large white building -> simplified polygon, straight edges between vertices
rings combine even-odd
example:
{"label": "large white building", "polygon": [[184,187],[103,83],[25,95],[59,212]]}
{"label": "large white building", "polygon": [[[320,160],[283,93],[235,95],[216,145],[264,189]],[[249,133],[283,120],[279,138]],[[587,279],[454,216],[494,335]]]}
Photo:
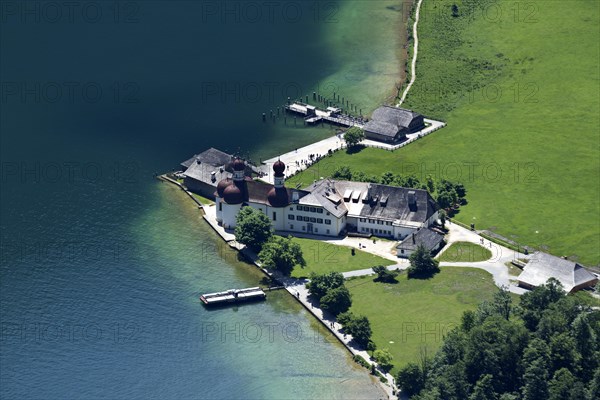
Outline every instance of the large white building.
{"label": "large white building", "polygon": [[274,230],[280,233],[300,233],[330,236],[337,236],[349,232],[385,237],[401,240],[421,228],[431,226],[438,218],[438,206],[427,191],[361,182],[337,181],[326,179],[315,182],[304,190],[285,188],[285,164],[279,160],[273,165],[274,177],[273,185],[245,177],[244,172],[246,167],[244,161],[238,158],[233,161],[233,176],[220,181],[215,192],[217,221],[226,229],[235,228],[237,212],[244,206],[249,206],[262,211],[271,219]]}

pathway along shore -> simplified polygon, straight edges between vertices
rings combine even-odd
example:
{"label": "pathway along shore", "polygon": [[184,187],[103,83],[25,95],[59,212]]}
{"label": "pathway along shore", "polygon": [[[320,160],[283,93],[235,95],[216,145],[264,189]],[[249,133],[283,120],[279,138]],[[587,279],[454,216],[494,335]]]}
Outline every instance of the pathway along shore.
{"label": "pathway along shore", "polygon": [[376,362],[372,361],[367,351],[359,349],[352,340],[352,336],[342,332],[342,325],[336,322],[334,317],[328,316],[309,299],[309,293],[305,286],[308,280],[286,277],[278,273],[269,271],[262,267],[256,254],[248,249],[246,246],[236,241],[234,235],[225,231],[216,221],[216,208],[214,204],[210,205],[201,204],[194,197],[183,185],[165,175],[159,175],[157,179],[176,185],[190,197],[203,212],[203,217],[219,236],[231,247],[239,251],[245,258],[256,266],[268,277],[281,283],[290,294],[309,312],[322,323],[325,328],[354,356],[358,355],[364,359],[369,365],[374,367],[379,373],[387,379],[387,383],[383,382],[375,376],[374,378],[379,384],[389,399],[396,398],[398,391],[395,385],[395,381],[392,375],[384,371],[378,366]]}
{"label": "pathway along shore", "polygon": [[400,100],[397,106],[400,107],[404,101],[410,89],[414,83],[416,79],[416,66],[418,51],[418,25],[420,14],[420,10],[423,0],[419,0],[416,10],[415,17],[415,21],[413,25],[413,31],[414,45],[413,56],[411,64],[411,79],[408,85],[404,91]]}

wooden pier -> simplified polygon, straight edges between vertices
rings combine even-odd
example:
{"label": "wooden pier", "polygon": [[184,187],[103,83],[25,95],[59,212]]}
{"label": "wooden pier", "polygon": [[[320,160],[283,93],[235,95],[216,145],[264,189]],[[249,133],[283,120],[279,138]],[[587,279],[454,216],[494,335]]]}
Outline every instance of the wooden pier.
{"label": "wooden pier", "polygon": [[200,296],[200,300],[207,306],[212,305],[243,302],[249,301],[264,300],[266,296],[265,292],[259,287],[252,287],[254,288],[238,289],[232,289],[222,292],[204,294]]}
{"label": "wooden pier", "polygon": [[323,121],[347,127],[357,126],[362,129],[364,126],[365,121],[359,118],[355,118],[351,116],[342,113],[340,108],[328,107],[327,110],[321,110],[312,105],[300,102],[295,102],[285,106],[286,111],[298,114],[303,115],[306,123],[309,124],[314,124]]}

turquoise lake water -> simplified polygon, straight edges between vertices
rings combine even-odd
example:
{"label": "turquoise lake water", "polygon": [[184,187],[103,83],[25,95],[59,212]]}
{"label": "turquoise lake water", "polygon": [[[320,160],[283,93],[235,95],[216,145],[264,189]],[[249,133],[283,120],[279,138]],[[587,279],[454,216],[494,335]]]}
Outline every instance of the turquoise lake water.
{"label": "turquoise lake water", "polygon": [[[347,58],[332,51],[332,36],[347,40],[347,29],[329,20],[331,14],[352,15],[352,4],[296,2],[278,2],[273,15],[263,8],[259,18],[240,2],[227,2],[232,8],[221,10],[222,2],[164,1],[122,2],[74,2],[71,10],[61,3],[30,2],[27,10],[18,2],[3,2],[0,29],[0,77],[2,82],[0,120],[1,189],[0,194],[1,249],[0,286],[0,395],[3,399],[238,398],[272,399],[327,398],[377,398],[381,393],[369,375],[350,361],[348,354],[285,292],[273,292],[266,302],[209,312],[199,304],[199,293],[258,284],[262,276],[231,252],[202,220],[199,212],[179,190],[153,179],[153,173],[171,170],[186,158],[211,146],[242,153],[258,161],[332,134],[332,129],[295,127],[292,119],[263,122],[260,115],[284,103],[287,95],[311,93],[315,88],[342,90]],[[354,87],[357,100],[372,108],[374,101]],[[380,84],[387,87],[388,71],[370,72],[381,75]],[[356,83],[361,66],[344,79]],[[379,13],[391,2],[375,2]]]}

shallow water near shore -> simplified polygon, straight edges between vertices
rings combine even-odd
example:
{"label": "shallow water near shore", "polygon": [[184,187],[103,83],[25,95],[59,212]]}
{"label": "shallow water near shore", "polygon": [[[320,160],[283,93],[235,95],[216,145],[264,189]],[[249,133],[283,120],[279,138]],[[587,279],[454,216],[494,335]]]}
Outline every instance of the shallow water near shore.
{"label": "shallow water near shore", "polygon": [[[56,22],[9,19],[0,26],[0,68],[3,82],[15,83],[16,95],[3,91],[0,153],[2,158],[0,304],[2,330],[0,340],[0,393],[2,398],[347,398],[377,398],[383,394],[366,371],[354,365],[345,349],[326,335],[305,310],[284,292],[271,292],[265,302],[209,311],[198,300],[199,293],[257,285],[263,276],[254,268],[243,262],[213,233],[191,201],[176,188],[153,178],[153,173],[171,170],[188,157],[211,146],[245,154],[257,161],[332,134],[330,127],[306,128],[292,118],[262,121],[261,115],[286,101],[281,88],[295,86],[308,93],[345,68],[348,60],[334,55],[333,50],[347,34],[330,35],[331,29],[342,29],[308,17],[292,24],[287,20],[237,23],[210,18],[200,2],[174,1],[137,2],[137,12],[124,8],[121,15],[135,16],[136,23],[115,22],[114,9],[103,9],[105,19],[96,24],[84,19]],[[354,68],[349,82],[369,71]],[[81,88],[100,88],[101,95],[96,97]],[[343,15],[352,4],[337,3]],[[256,83],[263,94],[251,98]],[[360,93],[358,82],[351,90]]]}

